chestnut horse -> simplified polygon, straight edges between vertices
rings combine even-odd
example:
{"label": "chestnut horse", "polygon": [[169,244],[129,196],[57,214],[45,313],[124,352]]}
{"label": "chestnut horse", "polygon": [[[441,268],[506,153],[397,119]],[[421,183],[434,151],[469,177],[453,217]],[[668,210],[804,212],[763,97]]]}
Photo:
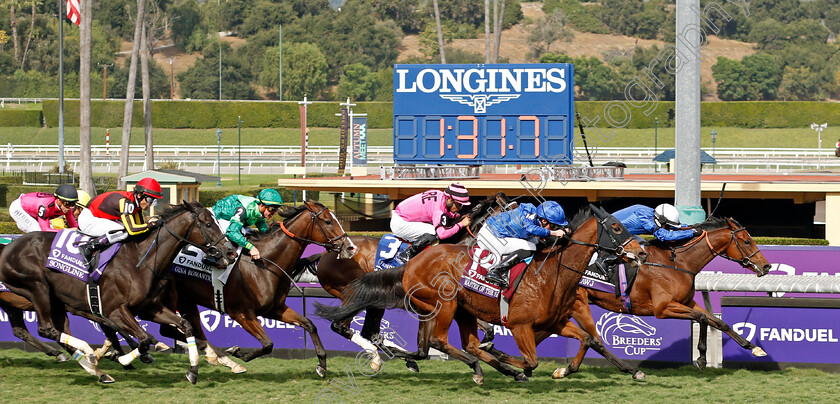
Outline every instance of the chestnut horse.
{"label": "chestnut horse", "polygon": [[[361,236],[349,237],[358,248],[357,253],[350,259],[339,258],[336,252],[328,252],[305,258],[303,264],[317,261],[317,275],[319,282],[326,291],[336,297],[341,298],[344,290],[351,282],[374,270],[378,246],[380,238]],[[370,308],[365,313],[364,325],[359,336],[350,329],[351,319],[332,323],[331,329],[369,351],[372,355],[371,366],[377,370],[382,361],[371,344],[406,360],[406,366],[416,373],[419,369],[415,361],[406,355],[404,350],[386,339],[380,340],[374,336],[379,335],[380,323],[384,314],[384,309]],[[475,235],[488,217],[503,210],[515,208],[517,202],[513,202],[503,193],[499,191],[496,195],[476,203],[468,213],[471,219],[469,228],[463,229],[457,234],[442,242],[446,243],[453,241],[457,244],[467,244],[475,240]],[[480,325],[485,334],[485,343],[493,339],[493,328],[485,323]]]}
{"label": "chestnut horse", "polygon": [[[157,323],[174,325],[192,341],[192,329],[189,323],[161,304],[160,295],[169,279],[169,267],[182,243],[192,244],[205,252],[212,265],[226,265],[235,252],[215,223],[210,212],[196,202],[166,208],[149,231],[125,242],[100,279],[102,317],[92,314],[88,305],[86,283],[70,279],[66,275],[48,269],[44,265],[56,233],[38,232],[25,234],[0,252],[0,280],[14,293],[31,302],[38,317],[40,336],[71,346],[76,349],[74,356],[88,373],[98,377],[100,382],[109,383],[115,381],[96,367],[93,351],[86,342],[68,335],[65,310],[139,339],[139,344],[131,338],[125,338],[134,351],[120,362],[127,365],[134,357],[147,354],[149,345],[156,340],[135,321],[134,313],[146,313]],[[197,368],[198,354],[193,344],[190,349],[190,368],[186,376],[193,384],[197,381]],[[216,246],[221,242],[223,250]],[[60,332],[55,325],[62,327]]]}
{"label": "chestnut horse", "polygon": [[[710,313],[694,301],[694,278],[714,257],[718,256],[737,262],[761,276],[767,274],[771,267],[745,228],[733,219],[712,217],[694,227],[704,231],[701,235],[679,246],[656,242],[646,248],[648,255],[645,264],[640,268],[629,295],[631,307],[629,314],[641,316],[655,316],[660,319],[667,318],[686,319],[696,321],[700,324],[698,348],[700,354],[696,364],[702,371],[706,367],[707,324],[729,335],[742,347],[749,350],[756,356],[767,356],[764,351],[735,332],[724,321]],[[614,294],[580,287],[578,291],[572,317],[588,332],[599,339],[588,301],[608,310],[621,313],[628,313],[620,298]],[[552,377],[561,378],[569,374],[559,368]],[[539,341],[551,335],[544,333],[538,336]]]}
{"label": "chestnut horse", "polygon": [[[282,224],[274,224],[270,231],[249,237],[249,241],[259,248],[262,258],[256,261],[245,255],[240,258],[230,275],[224,289],[225,312],[262,344],[262,348],[246,354],[237,347],[232,347],[229,352],[246,362],[272,352],[273,343],[261,325],[257,316],[278,320],[305,328],[312,339],[319,362],[315,372],[322,378],[326,373],[326,353],[314,324],[308,319],[286,306],[286,299],[295,273],[288,272],[299,260],[307,243],[321,245],[342,258],[352,258],[357,248],[344,231],[341,225],[329,209],[316,201],[308,201],[295,208],[291,208],[278,214],[287,218]],[[177,307],[182,316],[192,324],[197,338],[206,342],[206,338],[202,329],[197,304],[215,309],[212,285],[206,281],[175,274],[175,291],[177,295],[168,297],[170,308],[175,304],[172,299],[177,300]]]}
{"label": "chestnut horse", "polygon": [[[535,333],[543,331],[581,340],[581,348],[572,366],[579,366],[586,348],[590,346],[628,373],[632,368],[603,347],[601,343],[570,321],[578,283],[589,260],[596,250],[609,251],[638,265],[645,254],[640,245],[616,219],[599,208],[591,206],[572,219],[569,238],[564,238],[565,244],[538,251],[522,278],[517,291],[510,303],[510,311],[505,325],[510,329],[524,360],[508,359],[509,364],[524,369],[522,374],[478,347],[476,318],[495,324],[502,324],[498,300],[461,288],[458,281],[464,268],[470,261],[467,247],[458,245],[438,245],[423,251],[404,266],[368,274],[351,284],[345,292],[347,301],[343,307],[319,306],[316,314],[332,321],[342,321],[368,307],[386,308],[399,307],[418,314],[421,321],[416,359],[426,358],[430,346],[466,363],[474,370],[473,381],[483,385],[483,374],[478,361],[482,360],[503,373],[527,381],[537,364]],[[448,330],[453,319],[468,332],[462,332],[462,343],[468,352],[461,351],[448,343]],[[641,372],[636,372],[635,378],[645,377]]]}

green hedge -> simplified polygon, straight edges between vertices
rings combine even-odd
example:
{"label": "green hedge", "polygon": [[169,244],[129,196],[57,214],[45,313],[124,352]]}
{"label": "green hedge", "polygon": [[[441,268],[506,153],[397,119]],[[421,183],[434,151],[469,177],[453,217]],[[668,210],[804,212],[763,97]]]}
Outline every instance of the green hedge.
{"label": "green hedge", "polygon": [[[296,101],[281,102],[211,101],[153,101],[152,106],[154,126],[160,128],[186,128],[203,129],[236,127],[237,117],[242,117],[243,127],[256,128],[299,128],[299,106]],[[840,103],[826,102],[776,102],[702,102],[701,121],[703,126],[759,128],[777,128],[806,127],[812,122],[828,122],[831,126],[840,125]],[[600,118],[595,125],[600,128],[610,128],[605,115],[609,105],[612,121],[622,121],[629,110],[630,118],[625,128],[652,128],[656,118],[662,127],[673,126],[675,103],[671,101],[660,101],[652,113],[645,115],[643,109],[634,107],[627,102],[576,101],[575,110],[590,121]],[[124,103],[119,101],[92,101],[92,127],[122,127]],[[357,113],[368,113],[369,129],[392,128],[393,114],[392,102],[359,102],[353,110]],[[308,118],[310,127],[340,127],[340,118],[334,115],[340,111],[339,102],[317,102],[309,105]],[[58,125],[58,103],[54,100],[44,100],[43,113],[47,126],[54,127]],[[78,100],[65,101],[65,125],[70,126],[79,126]],[[142,126],[142,107],[140,102],[135,102],[132,126]],[[0,126],[27,126],[3,124],[3,115],[0,115]],[[31,114],[37,111],[19,111]]]}
{"label": "green hedge", "polygon": [[34,110],[4,109],[0,109],[0,127],[42,127],[42,111]]}
{"label": "green hedge", "polygon": [[[153,101],[152,105],[153,125],[159,128],[191,128],[195,129],[228,128],[237,127],[237,118],[241,117],[243,127],[254,128],[293,128],[301,126],[298,102],[194,101]],[[92,127],[122,127],[125,103],[120,101],[92,101]],[[339,102],[316,102],[308,106],[308,126],[313,127],[339,127],[341,118],[334,115],[340,112]],[[368,113],[368,128],[390,128],[392,124],[392,102],[359,102],[354,109],[354,113]],[[54,127],[58,126],[58,102],[54,100],[44,100],[43,112],[47,127]],[[79,126],[79,100],[66,100],[65,105],[65,126]],[[136,127],[142,126],[143,119],[142,104],[136,100],[131,124]]]}

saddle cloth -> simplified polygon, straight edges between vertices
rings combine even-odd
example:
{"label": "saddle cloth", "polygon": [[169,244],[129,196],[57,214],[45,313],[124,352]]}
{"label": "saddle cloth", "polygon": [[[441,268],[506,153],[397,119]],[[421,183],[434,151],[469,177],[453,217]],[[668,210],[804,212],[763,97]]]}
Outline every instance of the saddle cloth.
{"label": "saddle cloth", "polygon": [[223,289],[227,281],[232,270],[239,260],[241,256],[242,250],[241,246],[237,248],[237,258],[227,267],[223,269],[208,266],[203,263],[204,252],[198,248],[190,245],[185,245],[178,253],[175,258],[170,269],[172,273],[199,279],[203,281],[211,283],[214,289],[214,303],[218,311],[224,312],[224,306]]}
{"label": "saddle cloth", "polygon": [[474,246],[470,253],[471,261],[464,269],[461,279],[460,284],[464,287],[477,293],[493,298],[499,298],[501,293],[508,301],[512,296],[522,275],[533,257],[529,257],[525,260],[515,265],[509,272],[509,286],[502,292],[497,285],[485,281],[485,276],[487,272],[486,266],[493,266],[495,257],[488,251],[476,246]]}
{"label": "saddle cloth", "polygon": [[586,288],[608,293],[613,293],[617,296],[621,297],[623,304],[627,311],[631,310],[629,295],[637,275],[639,269],[621,263],[613,267],[608,270],[609,276],[600,268],[595,264],[598,258],[598,251],[592,257],[578,285]]}
{"label": "saddle cloth", "polygon": [[393,234],[387,233],[379,241],[375,258],[375,271],[396,267],[404,264],[404,262],[398,258],[398,254],[408,248],[410,244],[405,242]]}
{"label": "saddle cloth", "polygon": [[104,269],[116,254],[123,243],[115,243],[100,253],[98,263],[96,268],[90,275],[84,260],[77,246],[81,243],[89,241],[90,237],[83,234],[75,230],[63,229],[56,234],[53,240],[46,263],[46,267],[71,276],[87,283],[89,275],[94,282],[98,283]]}

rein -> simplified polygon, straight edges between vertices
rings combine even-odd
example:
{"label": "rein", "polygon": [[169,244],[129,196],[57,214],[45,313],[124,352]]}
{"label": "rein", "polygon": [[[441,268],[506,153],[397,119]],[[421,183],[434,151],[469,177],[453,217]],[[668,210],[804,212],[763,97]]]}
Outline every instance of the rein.
{"label": "rein", "polygon": [[281,229],[286,235],[294,240],[305,243],[309,243],[321,246],[330,251],[336,252],[340,249],[340,245],[335,243],[348,237],[345,231],[340,235],[330,239],[320,220],[315,220],[328,209],[325,207],[317,213],[307,210],[311,216],[312,220],[311,222],[317,224],[320,231],[325,238],[328,238],[328,242],[324,243],[309,239],[297,236],[285,227],[285,225],[282,221],[280,224]]}
{"label": "rein", "polygon": [[[154,240],[147,251],[135,267],[138,268],[143,264],[151,251],[152,247],[159,244],[159,237],[161,228],[166,229],[168,233],[179,241],[179,243],[186,243],[199,249],[210,257],[221,257],[222,253],[220,249],[216,246],[224,239],[225,235],[223,233],[219,239],[212,243],[207,239],[209,238],[202,226],[197,226],[203,238],[206,243],[203,246],[189,240],[175,232],[164,220],[157,228]],[[192,211],[193,220],[186,234],[190,234],[198,222],[198,213]]]}
{"label": "rein", "polygon": [[[747,268],[756,266],[750,259],[760,252],[757,250],[753,253],[749,255],[746,254],[741,245],[736,242],[736,234],[747,230],[742,226],[736,229],[730,229],[730,239],[726,246],[719,252],[713,247],[710,241],[708,232],[704,229],[702,235],[679,247],[671,248],[671,261],[675,263],[677,254],[684,250],[693,246],[702,240],[705,240],[708,247],[714,256],[718,256],[731,261],[739,263],[742,267]],[[734,243],[743,257],[740,261],[724,253],[732,244]],[[662,267],[673,269],[687,273],[694,276],[698,273],[676,267],[657,263],[647,262],[643,265]]]}
{"label": "rein", "polygon": [[264,257],[262,257],[259,259],[267,262],[279,269],[291,282],[295,287],[303,296],[304,292],[294,280],[292,276],[291,276],[281,267],[277,264],[270,260]]}

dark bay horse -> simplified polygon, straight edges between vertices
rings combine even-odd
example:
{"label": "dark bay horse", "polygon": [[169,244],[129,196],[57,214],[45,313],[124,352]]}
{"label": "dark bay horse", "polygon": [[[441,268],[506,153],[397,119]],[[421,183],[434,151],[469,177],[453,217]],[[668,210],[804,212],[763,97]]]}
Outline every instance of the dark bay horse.
{"label": "dark bay horse", "polygon": [[[630,367],[605,349],[600,342],[576,326],[570,319],[576,296],[577,285],[590,258],[597,249],[612,251],[637,265],[645,253],[637,242],[617,220],[599,208],[591,207],[575,216],[571,224],[570,235],[564,244],[538,251],[522,278],[518,290],[510,302],[510,311],[505,325],[510,329],[524,360],[508,358],[506,364],[479,348],[475,318],[501,325],[499,301],[462,288],[458,281],[464,268],[470,260],[466,245],[438,245],[423,251],[404,266],[368,274],[351,284],[345,292],[347,301],[343,307],[320,306],[316,314],[332,321],[341,321],[368,307],[386,308],[399,307],[416,313],[421,321],[416,359],[426,358],[430,346],[466,363],[474,370],[473,381],[483,384],[483,374],[478,361],[483,360],[504,374],[514,376],[518,380],[527,380],[537,363],[535,333],[543,331],[578,339],[582,346],[592,347],[623,370],[630,371]],[[462,334],[462,343],[468,352],[461,351],[448,343],[447,333],[453,319],[468,332]],[[580,349],[573,365],[578,366],[586,350]],[[523,368],[523,374],[507,365]],[[637,378],[645,376],[638,371]],[[601,215],[599,220],[592,214]]]}
{"label": "dark bay horse", "polygon": [[[380,238],[364,236],[351,236],[350,238],[358,248],[357,253],[351,258],[340,258],[336,252],[327,252],[305,259],[309,261],[317,260],[317,276],[322,287],[333,296],[341,298],[344,290],[351,282],[374,270],[378,246]],[[384,309],[370,308],[365,313],[364,325],[359,336],[350,327],[351,319],[331,323],[332,330],[364,348],[372,354],[371,365],[377,371],[381,363],[381,359],[376,352],[375,345],[380,349],[384,348],[374,336],[379,334],[380,323],[384,314]],[[512,202],[504,193],[500,192],[475,204],[468,214],[472,220],[469,228],[462,229],[459,233],[443,241],[465,245],[475,240],[475,235],[487,218],[503,209],[514,209],[517,202]],[[387,345],[387,349],[406,360],[406,366],[415,373],[419,368],[414,360],[399,353],[407,353],[402,348],[383,338],[382,344]],[[488,342],[493,336],[492,327],[485,324],[481,324]]]}
{"label": "dark bay horse", "polygon": [[[694,277],[717,255],[736,262],[762,276],[767,274],[771,267],[745,228],[733,219],[712,217],[694,227],[704,230],[701,235],[679,246],[656,242],[646,248],[648,255],[645,263],[640,269],[630,293],[631,308],[629,314],[661,318],[672,318],[694,320],[700,324],[698,347],[700,355],[696,364],[702,371],[706,365],[706,346],[707,324],[729,335],[742,347],[749,350],[756,356],[767,356],[764,351],[735,332],[724,321],[710,313],[694,301]],[[589,301],[607,310],[622,313],[629,313],[620,298],[614,294],[579,287],[572,317],[588,332],[597,338],[597,331],[589,306]],[[561,378],[569,374],[568,370],[557,369],[552,377]],[[538,340],[546,338],[551,334],[540,334]]]}
{"label": "dark bay horse", "polygon": [[[112,378],[96,368],[93,351],[87,343],[69,335],[64,319],[66,310],[140,340],[139,344],[129,337],[125,339],[133,349],[126,361],[120,360],[125,365],[135,357],[147,354],[149,345],[156,340],[138,324],[133,315],[142,314],[161,324],[173,324],[192,341],[191,325],[161,304],[161,294],[170,278],[169,267],[182,242],[201,248],[213,260],[212,265],[226,265],[234,253],[232,246],[224,237],[208,210],[196,202],[165,208],[149,231],[126,241],[99,280],[102,317],[91,314],[87,299],[87,286],[85,282],[71,279],[66,275],[47,269],[44,264],[56,233],[35,232],[23,235],[9,248],[4,248],[0,254],[0,280],[13,292],[31,302],[38,318],[40,336],[71,346],[77,350],[74,355],[86,371],[104,383],[114,382]],[[193,344],[190,350],[190,368],[186,377],[194,384],[197,380],[198,353]],[[62,330],[55,329],[57,324]]]}
{"label": "dark bay horse", "polygon": [[[343,258],[352,258],[357,248],[344,231],[341,225],[330,210],[318,202],[308,201],[296,208],[291,208],[278,214],[287,218],[282,224],[275,224],[268,232],[249,237],[249,241],[259,248],[262,258],[256,261],[244,254],[232,271],[224,288],[225,312],[262,344],[262,348],[246,354],[237,347],[230,348],[229,352],[246,362],[272,352],[273,343],[263,328],[257,316],[278,320],[302,327],[308,332],[314,344],[319,361],[316,371],[321,378],[326,375],[326,354],[315,326],[310,320],[286,306],[286,299],[291,286],[292,269],[300,258],[306,245],[312,243],[320,245]],[[193,326],[197,338],[206,341],[196,304],[215,309],[212,285],[206,281],[175,274],[176,296],[178,310]]]}
{"label": "dark bay horse", "polygon": [[15,336],[36,349],[50,356],[55,357],[58,362],[63,362],[71,359],[67,354],[31,335],[26,326],[23,311],[32,311],[34,307],[31,302],[17,294],[10,292],[0,292],[0,307],[8,316],[9,321]]}

